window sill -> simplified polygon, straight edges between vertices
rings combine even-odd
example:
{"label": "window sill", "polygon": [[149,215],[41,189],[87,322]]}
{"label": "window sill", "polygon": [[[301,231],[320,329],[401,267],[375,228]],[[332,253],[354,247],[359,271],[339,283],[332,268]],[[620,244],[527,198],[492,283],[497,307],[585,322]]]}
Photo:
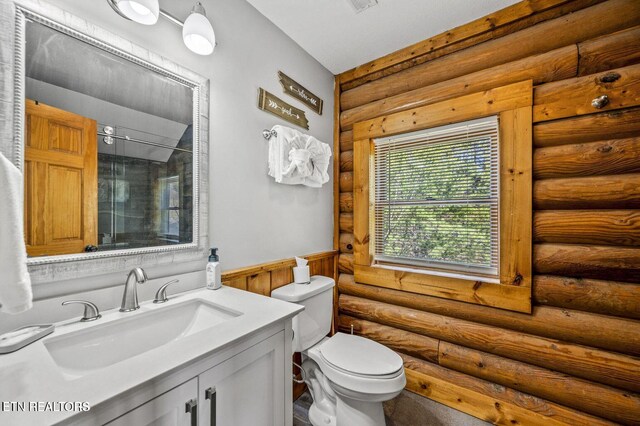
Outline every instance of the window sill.
{"label": "window sill", "polygon": [[522,286],[506,285],[485,278],[477,279],[465,276],[448,276],[456,274],[438,275],[424,271],[400,267],[392,267],[385,265],[367,266],[354,264],[354,277],[356,282],[371,285],[449,299],[525,313],[531,313],[531,288]]}
{"label": "window sill", "polygon": [[441,277],[481,282],[487,283],[500,284],[499,278],[495,277],[495,278],[478,275],[468,274],[461,272],[450,272],[433,269],[422,268],[409,265],[393,264],[379,263],[377,264],[371,265],[371,268],[378,268],[397,271]]}

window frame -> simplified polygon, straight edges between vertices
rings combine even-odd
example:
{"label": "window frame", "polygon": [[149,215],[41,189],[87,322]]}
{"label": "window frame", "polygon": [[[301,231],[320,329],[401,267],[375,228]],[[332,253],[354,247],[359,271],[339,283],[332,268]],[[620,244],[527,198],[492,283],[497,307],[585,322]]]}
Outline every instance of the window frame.
{"label": "window frame", "polygon": [[[354,213],[354,277],[356,282],[445,298],[521,312],[531,313],[532,257],[532,121],[533,81],[525,81],[486,91],[463,96],[429,105],[376,118],[354,124],[354,190],[353,195]],[[498,279],[403,265],[378,265],[373,263],[373,246],[370,234],[370,223],[373,219],[373,203],[369,193],[373,170],[374,139],[419,131],[454,123],[486,117],[497,114],[499,121],[499,177],[500,181],[499,200],[499,274]]]}
{"label": "window frame", "polygon": [[[434,204],[441,206],[448,204],[460,205],[481,204],[489,207],[490,234],[496,236],[491,238],[491,248],[495,250],[496,262],[499,258],[499,220],[498,216],[499,202],[499,163],[498,159],[499,133],[499,116],[494,114],[477,120],[470,120],[399,135],[372,139],[375,153],[371,155],[372,160],[370,180],[370,194],[373,207],[386,204],[379,199],[387,197],[386,206],[397,205],[397,200],[392,200],[389,191],[396,183],[388,180],[382,185],[388,190],[380,193],[377,187],[379,180],[379,173],[388,179],[391,175],[390,164],[392,154],[397,146],[398,152],[415,149],[420,150],[427,148],[440,148],[452,143],[459,148],[463,148],[459,143],[469,144],[469,131],[473,141],[486,140],[487,134],[490,140],[486,148],[492,160],[495,154],[495,163],[491,163],[489,174],[490,185],[487,196],[480,200],[473,197],[465,199],[455,198],[434,200]],[[497,279],[499,265],[480,266],[468,263],[433,259],[426,259],[387,255],[377,252],[379,240],[378,236],[380,212],[375,207],[371,217],[376,220],[370,220],[370,233],[372,242],[372,253],[376,264],[399,265],[408,268],[415,267],[432,271],[441,271],[452,274],[475,275]],[[417,206],[422,201],[402,200],[404,206]],[[436,128],[440,135],[445,134],[448,141],[437,140],[438,136],[431,133]],[[473,134],[476,130],[486,135],[484,138]],[[382,167],[378,164],[380,160],[379,155],[386,161]],[[452,134],[452,128],[458,131]],[[495,139],[492,135],[495,128]],[[406,144],[414,146],[409,148]],[[413,179],[409,184],[414,184]],[[495,212],[495,220],[492,212]],[[458,136],[453,139],[454,134]]]}

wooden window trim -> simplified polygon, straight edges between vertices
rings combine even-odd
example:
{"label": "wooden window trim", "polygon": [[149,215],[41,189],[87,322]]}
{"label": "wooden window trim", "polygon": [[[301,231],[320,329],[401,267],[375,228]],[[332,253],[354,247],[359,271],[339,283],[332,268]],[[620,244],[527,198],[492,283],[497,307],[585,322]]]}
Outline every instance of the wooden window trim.
{"label": "wooden window trim", "polygon": [[[532,255],[532,118],[533,88],[532,81],[525,81],[365,121],[354,124],[354,277],[357,282],[383,287],[397,289],[521,312],[531,313]],[[370,248],[369,222],[371,218],[370,175],[374,139],[485,117],[498,114],[500,123],[500,143],[499,147],[500,171],[500,260],[499,284],[488,279],[449,275],[445,276],[412,269],[372,265],[373,258]]]}

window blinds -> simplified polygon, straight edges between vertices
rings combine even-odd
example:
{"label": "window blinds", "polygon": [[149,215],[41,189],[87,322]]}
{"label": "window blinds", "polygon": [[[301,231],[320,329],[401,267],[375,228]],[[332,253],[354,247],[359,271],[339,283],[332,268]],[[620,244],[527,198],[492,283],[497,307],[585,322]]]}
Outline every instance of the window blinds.
{"label": "window blinds", "polygon": [[376,263],[394,263],[497,276],[499,259],[499,199],[498,119],[494,117],[453,124],[419,132],[376,140],[372,184],[373,212],[371,233],[374,237],[374,259]]}

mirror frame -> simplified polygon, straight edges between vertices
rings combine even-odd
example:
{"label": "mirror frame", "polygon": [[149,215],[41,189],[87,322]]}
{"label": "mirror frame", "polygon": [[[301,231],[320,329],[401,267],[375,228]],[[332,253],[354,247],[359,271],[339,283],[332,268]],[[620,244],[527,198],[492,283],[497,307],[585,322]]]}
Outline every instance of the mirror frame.
{"label": "mirror frame", "polygon": [[0,79],[3,89],[0,95],[0,151],[22,171],[24,163],[25,66],[25,40],[27,20],[39,23],[157,73],[193,89],[193,239],[191,243],[89,253],[35,257],[27,259],[32,282],[44,282],[78,278],[115,272],[138,266],[148,267],[175,262],[192,261],[206,256],[208,240],[208,182],[209,110],[209,80],[169,60],[85,20],[39,0],[13,0],[0,3],[0,25],[7,30],[0,35]]}

